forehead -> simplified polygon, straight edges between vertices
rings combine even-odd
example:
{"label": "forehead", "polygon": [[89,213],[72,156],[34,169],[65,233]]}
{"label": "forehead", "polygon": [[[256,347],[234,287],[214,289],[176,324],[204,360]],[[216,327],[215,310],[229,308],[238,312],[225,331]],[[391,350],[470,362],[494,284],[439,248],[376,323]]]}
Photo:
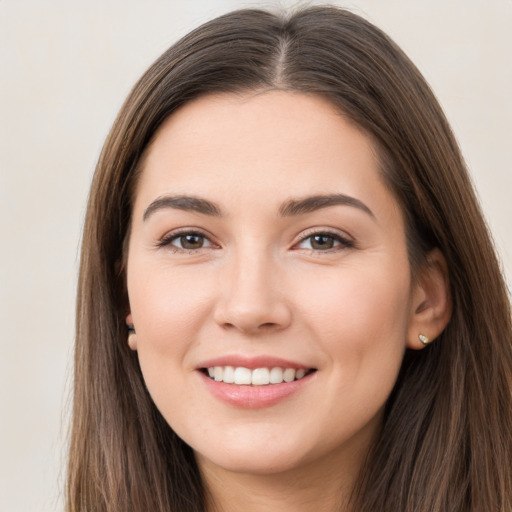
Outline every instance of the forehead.
{"label": "forehead", "polygon": [[263,198],[265,205],[291,197],[339,192],[372,201],[388,192],[381,176],[379,158],[371,139],[344,116],[326,99],[316,95],[279,91],[260,93],[207,95],[186,104],[167,119],[159,129],[146,153],[136,196],[136,203],[146,204],[162,194],[197,194],[222,202],[238,197]]}

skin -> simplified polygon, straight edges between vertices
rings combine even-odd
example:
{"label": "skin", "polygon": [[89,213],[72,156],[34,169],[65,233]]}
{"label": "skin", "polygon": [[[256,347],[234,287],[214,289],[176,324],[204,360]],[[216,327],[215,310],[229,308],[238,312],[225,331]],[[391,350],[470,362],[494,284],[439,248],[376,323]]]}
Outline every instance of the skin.
{"label": "skin", "polygon": [[[144,378],[154,402],[173,429],[192,447],[216,510],[325,510],[338,510],[345,502],[365,456],[380,427],[383,408],[395,382],[405,347],[420,349],[419,332],[435,338],[447,321],[446,274],[440,254],[432,253],[430,269],[413,282],[407,254],[403,214],[380,174],[378,157],[369,138],[320,97],[275,91],[258,94],[206,96],[187,104],[165,121],[147,151],[135,198],[128,253],[127,276],[130,311],[126,321],[134,324],[137,334],[130,339],[131,349],[137,350]],[[232,355],[281,357],[316,370],[297,392],[269,407],[245,408],[225,403],[212,395],[198,366],[206,360]],[[337,204],[294,215],[282,215],[283,205],[292,199],[336,193],[355,199],[365,205]],[[195,196],[213,202],[223,215],[212,215],[156,203],[162,196]],[[192,249],[185,250],[177,230],[199,233]],[[323,233],[323,246],[310,236]]]}

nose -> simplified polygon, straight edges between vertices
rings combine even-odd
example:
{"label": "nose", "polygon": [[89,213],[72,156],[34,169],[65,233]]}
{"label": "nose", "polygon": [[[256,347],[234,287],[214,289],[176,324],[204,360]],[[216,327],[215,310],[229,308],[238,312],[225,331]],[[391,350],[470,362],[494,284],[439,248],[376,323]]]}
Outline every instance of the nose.
{"label": "nose", "polygon": [[292,318],[291,306],[286,299],[282,273],[279,269],[279,265],[272,262],[270,258],[260,255],[251,254],[245,257],[241,255],[221,272],[219,287],[220,293],[215,309],[214,316],[215,321],[224,329],[235,329],[245,334],[254,335],[282,330],[289,326]]}

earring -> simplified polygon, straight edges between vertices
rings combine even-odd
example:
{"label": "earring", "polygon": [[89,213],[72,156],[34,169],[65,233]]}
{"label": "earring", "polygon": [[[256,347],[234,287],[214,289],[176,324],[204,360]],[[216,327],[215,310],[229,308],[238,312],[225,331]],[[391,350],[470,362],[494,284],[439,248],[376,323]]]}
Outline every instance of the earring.
{"label": "earring", "polygon": [[127,324],[128,334],[128,344],[131,349],[135,351],[137,343],[135,329],[133,324]]}
{"label": "earring", "polygon": [[423,334],[420,333],[418,336],[418,337],[422,344],[426,346],[427,345],[429,344],[431,340],[429,340],[429,338]]}

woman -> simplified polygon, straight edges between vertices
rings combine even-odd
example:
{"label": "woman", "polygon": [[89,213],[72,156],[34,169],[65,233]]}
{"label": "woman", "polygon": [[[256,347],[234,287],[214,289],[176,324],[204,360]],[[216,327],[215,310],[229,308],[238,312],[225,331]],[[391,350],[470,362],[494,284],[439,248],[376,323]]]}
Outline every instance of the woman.
{"label": "woman", "polygon": [[511,392],[512,374],[510,306],[495,254],[460,153],[439,105],[416,68],[386,35],[360,17],[336,8],[314,7],[283,17],[256,10],[236,11],[201,26],[168,50],[142,77],[124,104],[103,149],[92,186],[84,235],[78,301],[74,415],[69,467],[68,511],[197,511],[229,510],[452,511],[512,510],[512,421]]}

